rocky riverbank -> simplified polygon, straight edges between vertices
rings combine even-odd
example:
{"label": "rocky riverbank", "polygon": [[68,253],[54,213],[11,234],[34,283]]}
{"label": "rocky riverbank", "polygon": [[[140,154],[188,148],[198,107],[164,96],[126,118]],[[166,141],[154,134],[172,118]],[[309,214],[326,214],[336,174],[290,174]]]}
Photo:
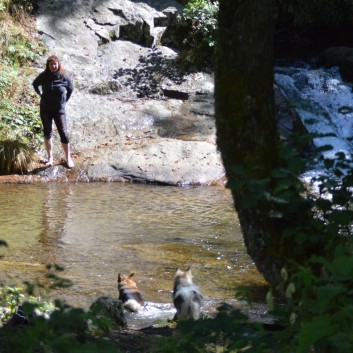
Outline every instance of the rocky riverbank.
{"label": "rocky riverbank", "polygon": [[[154,183],[164,185],[212,185],[225,183],[225,174],[220,154],[217,149],[214,109],[214,75],[211,69],[201,72],[186,68],[178,61],[178,51],[172,48],[173,41],[170,33],[177,31],[175,18],[183,7],[178,0],[147,0],[143,2],[101,0],[77,1],[57,0],[50,2],[39,0],[35,19],[37,28],[33,34],[43,41],[49,51],[38,66],[30,81],[44,68],[47,55],[55,54],[60,57],[64,67],[74,79],[75,91],[67,106],[69,128],[75,168],[68,170],[65,166],[58,136],[54,128],[54,167],[45,167],[38,162],[46,154],[41,151],[37,162],[32,165],[27,176],[0,176],[0,183],[27,183],[57,181],[74,182],[110,181]],[[293,109],[288,110],[288,101],[276,87],[275,92],[277,110],[280,117],[279,128],[282,136],[302,125]]]}
{"label": "rocky riverbank", "polygon": [[[74,181],[132,181],[174,185],[208,185],[224,183],[224,171],[220,155],[216,147],[213,95],[214,85],[212,72],[197,72],[183,68],[177,60],[177,51],[165,44],[170,42],[166,33],[174,26],[176,16],[182,7],[179,2],[172,0],[151,0],[139,3],[129,0],[119,1],[78,1],[58,0],[51,2],[41,0],[36,15],[37,35],[49,49],[49,54],[56,54],[61,58],[63,65],[74,79],[75,91],[67,106],[69,128],[75,168],[69,171],[61,162],[62,153],[57,135],[54,136],[55,150],[54,149],[55,165],[49,169],[37,164],[32,167],[31,176],[4,178],[8,180],[28,182],[57,180]],[[43,70],[47,58],[43,56],[43,65],[36,68],[37,73]]]}

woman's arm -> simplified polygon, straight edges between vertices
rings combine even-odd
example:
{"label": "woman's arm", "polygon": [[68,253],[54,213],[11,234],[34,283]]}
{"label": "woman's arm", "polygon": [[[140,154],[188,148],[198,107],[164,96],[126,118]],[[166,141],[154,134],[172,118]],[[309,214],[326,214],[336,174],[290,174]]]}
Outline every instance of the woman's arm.
{"label": "woman's arm", "polygon": [[37,94],[42,95],[42,89],[39,87],[42,86],[42,76],[41,74],[37,76],[32,83],[33,87]]}
{"label": "woman's arm", "polygon": [[67,82],[67,88],[66,86],[67,91],[66,98],[66,103],[69,100],[74,90],[74,87],[72,79],[68,76],[66,76]]}

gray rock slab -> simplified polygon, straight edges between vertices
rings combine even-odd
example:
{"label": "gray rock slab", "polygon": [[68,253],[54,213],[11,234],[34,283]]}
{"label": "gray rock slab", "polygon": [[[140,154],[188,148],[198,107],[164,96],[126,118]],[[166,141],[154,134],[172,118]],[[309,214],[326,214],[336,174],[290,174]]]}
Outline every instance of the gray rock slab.
{"label": "gray rock slab", "polygon": [[[106,0],[97,1],[91,0],[59,0],[51,1],[39,0],[39,12],[36,17],[38,33],[50,52],[45,55],[56,54],[61,58],[62,64],[74,80],[75,90],[67,106],[68,123],[75,168],[69,174],[77,173],[76,180],[126,180],[176,185],[196,184],[201,185],[213,184],[224,176],[224,169],[215,142],[215,129],[213,92],[214,86],[212,73],[187,73],[177,65],[177,51],[165,46],[157,46],[155,41],[151,46],[120,38],[122,26],[133,26],[141,22],[145,23],[142,35],[148,38],[156,33],[160,35],[172,18],[181,8],[181,4],[173,0],[147,0],[140,2],[129,0],[118,1]],[[57,161],[63,156],[57,134],[54,133],[54,155]],[[179,93],[188,99],[176,99],[162,94],[169,89]],[[46,55],[43,59],[43,65],[37,68],[38,73],[44,69]],[[64,171],[57,174],[62,180]],[[50,178],[54,178],[56,174],[52,172]]]}
{"label": "gray rock slab", "polygon": [[147,143],[139,148],[126,150],[127,151],[115,150],[105,151],[103,155],[96,159],[92,159],[86,169],[89,180],[128,180],[173,185],[210,185],[219,183],[224,177],[224,171],[220,157],[214,144],[207,142],[184,141],[172,140],[163,141],[149,144]]}

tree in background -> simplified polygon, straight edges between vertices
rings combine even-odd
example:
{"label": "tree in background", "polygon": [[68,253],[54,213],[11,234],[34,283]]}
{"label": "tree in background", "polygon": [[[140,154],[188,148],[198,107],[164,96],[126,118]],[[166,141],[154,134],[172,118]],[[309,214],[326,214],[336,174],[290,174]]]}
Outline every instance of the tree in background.
{"label": "tree in background", "polygon": [[270,283],[276,285],[281,282],[281,270],[285,268],[289,270],[305,264],[310,256],[323,254],[335,243],[337,235],[326,231],[327,221],[322,215],[321,206],[316,203],[316,197],[310,194],[298,177],[305,167],[306,160],[289,146],[281,146],[275,116],[273,86],[274,81],[273,66],[274,10],[273,1],[258,0],[253,2],[224,0],[220,3],[218,48],[216,74],[216,112],[217,142],[221,152],[235,205],[240,221],[246,247],[259,270]]}
{"label": "tree in background", "polygon": [[[279,137],[274,117],[273,72],[273,36],[274,32],[273,13],[273,2],[264,0],[250,1],[242,1],[222,0],[220,4],[218,45],[216,75],[216,112],[217,142],[221,152],[229,181],[228,186],[232,189],[235,206],[239,216],[246,246],[250,255],[254,260],[261,273],[271,282],[275,282],[283,262],[280,256],[275,256],[281,244],[281,234],[274,219],[266,217],[267,212],[258,205],[254,207],[249,207],[252,198],[247,189],[247,185],[237,188],[233,187],[240,177],[239,173],[244,172],[252,173],[252,177],[260,183],[261,179],[268,178],[273,168],[279,167]],[[253,184],[254,189],[264,186]]]}

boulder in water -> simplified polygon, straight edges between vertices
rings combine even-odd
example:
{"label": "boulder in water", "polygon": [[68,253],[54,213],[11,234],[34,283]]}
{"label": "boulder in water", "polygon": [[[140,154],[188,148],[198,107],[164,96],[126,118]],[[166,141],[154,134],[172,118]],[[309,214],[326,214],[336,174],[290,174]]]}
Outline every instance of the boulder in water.
{"label": "boulder in water", "polygon": [[111,328],[115,329],[121,327],[126,327],[126,321],[123,312],[122,305],[122,301],[119,299],[115,299],[108,296],[103,296],[98,298],[95,302],[92,303],[90,310],[95,311],[98,316],[103,316],[109,319],[114,327]]}

